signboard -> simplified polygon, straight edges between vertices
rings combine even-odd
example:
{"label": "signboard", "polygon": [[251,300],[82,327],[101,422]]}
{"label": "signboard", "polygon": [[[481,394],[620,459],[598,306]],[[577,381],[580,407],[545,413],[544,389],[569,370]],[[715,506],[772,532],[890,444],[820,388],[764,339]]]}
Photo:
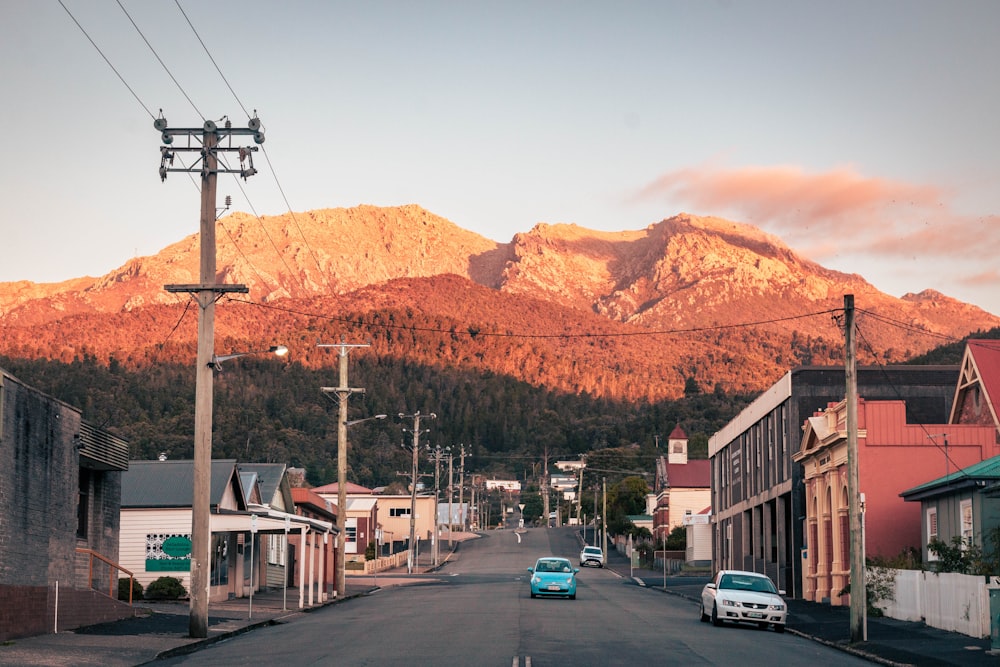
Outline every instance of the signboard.
{"label": "signboard", "polygon": [[145,568],[147,572],[183,572],[190,571],[191,542],[190,535],[184,534],[146,534],[146,559]]}

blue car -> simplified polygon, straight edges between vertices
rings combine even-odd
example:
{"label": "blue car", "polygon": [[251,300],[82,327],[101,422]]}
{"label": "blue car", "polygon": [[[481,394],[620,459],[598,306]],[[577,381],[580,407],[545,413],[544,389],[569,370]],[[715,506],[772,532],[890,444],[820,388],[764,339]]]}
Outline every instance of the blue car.
{"label": "blue car", "polygon": [[531,598],[546,596],[568,597],[575,600],[577,588],[576,574],[580,569],[573,568],[571,563],[567,558],[553,557],[538,558],[534,567],[526,568],[530,574],[530,590]]}

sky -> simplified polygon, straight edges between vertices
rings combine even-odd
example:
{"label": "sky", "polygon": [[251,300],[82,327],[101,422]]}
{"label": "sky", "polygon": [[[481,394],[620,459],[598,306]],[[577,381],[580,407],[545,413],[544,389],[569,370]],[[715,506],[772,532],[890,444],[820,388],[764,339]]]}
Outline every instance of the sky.
{"label": "sky", "polygon": [[195,181],[181,172],[159,179],[161,141],[152,121],[162,114],[172,128],[196,128],[225,116],[240,128],[256,110],[267,136],[253,158],[258,174],[245,181],[221,175],[217,194],[233,196],[232,210],[267,216],[325,208],[415,204],[495,241],[505,242],[541,223],[572,223],[595,230],[637,230],[682,212],[746,222],[778,236],[798,253],[831,269],[859,274],[891,296],[932,288],[1000,315],[1000,91],[998,86],[1000,3],[990,0],[777,1],[765,0],[342,2],[331,0],[0,0],[0,124],[5,145],[0,163],[0,281],[53,282],[108,273],[133,257],[150,255],[198,230],[201,201]]}

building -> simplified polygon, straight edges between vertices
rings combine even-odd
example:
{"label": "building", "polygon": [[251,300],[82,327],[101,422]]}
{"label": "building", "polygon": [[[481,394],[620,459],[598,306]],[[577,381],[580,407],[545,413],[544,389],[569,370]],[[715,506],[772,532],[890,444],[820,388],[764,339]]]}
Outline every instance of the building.
{"label": "building", "polygon": [[674,529],[683,525],[685,518],[702,512],[711,502],[711,465],[709,460],[688,459],[688,437],[678,424],[668,437],[668,454],[657,458],[654,483],[655,505],[652,511],[654,540],[664,541]]}
{"label": "building", "polygon": [[131,606],[117,602],[119,570],[104,563],[119,561],[119,511],[122,472],[128,468],[128,443],[83,420],[80,410],[29,386],[0,369],[0,641],[75,628],[134,615]]}
{"label": "building", "polygon": [[[864,499],[864,548],[867,556],[889,558],[922,548],[920,507],[901,498],[902,491],[937,474],[976,463],[1000,453],[994,428],[989,426],[945,424],[907,424],[904,401],[872,401],[858,399],[857,438],[859,491]],[[835,605],[849,604],[849,596],[844,592],[850,581],[850,546],[846,401],[839,401],[806,420],[800,449],[792,458],[803,467],[806,524],[802,554],[803,585],[802,598],[818,602],[828,601]]]}
{"label": "building", "polygon": [[[267,557],[261,539],[268,535],[295,536],[308,545],[331,541],[336,529],[329,523],[261,505],[259,489],[246,493],[235,459],[212,460],[210,479],[210,516],[211,548],[209,584],[209,601],[221,601],[234,597],[246,597],[266,584],[266,575],[262,576]],[[161,576],[177,577],[186,589],[190,589],[192,505],[195,468],[191,460],[157,461],[132,461],[122,481],[120,556],[123,566],[134,572],[137,579],[145,586]],[[306,564],[301,559],[290,561],[302,569]],[[257,473],[245,472],[256,483]],[[324,571],[321,563],[317,571]]]}
{"label": "building", "polygon": [[[709,440],[713,539],[712,562],[715,569],[741,569],[765,573],[794,598],[803,595],[801,550],[804,544],[803,527],[806,515],[803,467],[792,459],[801,446],[803,422],[817,411],[845,399],[846,383],[843,367],[799,367],[789,371]],[[959,370],[956,366],[888,366],[859,368],[857,372],[858,394],[868,400],[904,400],[906,423],[944,423],[948,418]]]}
{"label": "building", "polygon": [[[937,539],[950,545],[955,538],[990,551],[995,547],[986,536],[1000,529],[1000,485],[1000,459],[992,458],[980,463],[954,470],[947,470],[945,476],[932,479],[907,490],[901,494],[905,502],[920,503],[921,518],[920,525],[924,561],[934,560],[936,556],[926,548],[931,540]],[[996,442],[1000,443],[1000,423],[996,400],[1000,399],[1000,340],[971,339],[967,341],[952,404],[946,441],[948,451],[954,447],[953,429],[959,425],[980,425],[992,431]]]}
{"label": "building", "polygon": [[296,487],[291,489],[296,515],[308,522],[309,526],[295,533],[290,533],[288,539],[289,560],[295,565],[291,577],[292,585],[300,590],[300,607],[306,603],[304,591],[308,591],[308,604],[312,606],[314,591],[318,589],[321,602],[331,595],[340,595],[335,589],[336,557],[337,553],[335,540],[340,538],[336,526],[339,509],[333,502],[306,488]]}

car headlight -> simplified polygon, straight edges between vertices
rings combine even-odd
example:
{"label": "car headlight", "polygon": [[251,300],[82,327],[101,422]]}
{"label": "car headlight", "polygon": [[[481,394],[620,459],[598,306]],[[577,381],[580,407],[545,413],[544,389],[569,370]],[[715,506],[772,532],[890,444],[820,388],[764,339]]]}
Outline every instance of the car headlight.
{"label": "car headlight", "polygon": [[773,604],[769,606],[769,610],[778,611],[783,611],[785,608],[783,604]]}
{"label": "car headlight", "polygon": [[566,581],[567,584],[572,583],[573,579],[573,577],[571,576],[567,578]]}
{"label": "car headlight", "polygon": [[723,598],[719,600],[723,606],[730,606],[734,607],[739,605],[734,601],[729,599]]}
{"label": "car headlight", "polygon": [[536,577],[533,577],[531,580],[532,583],[536,584],[540,583],[540,578]]}

